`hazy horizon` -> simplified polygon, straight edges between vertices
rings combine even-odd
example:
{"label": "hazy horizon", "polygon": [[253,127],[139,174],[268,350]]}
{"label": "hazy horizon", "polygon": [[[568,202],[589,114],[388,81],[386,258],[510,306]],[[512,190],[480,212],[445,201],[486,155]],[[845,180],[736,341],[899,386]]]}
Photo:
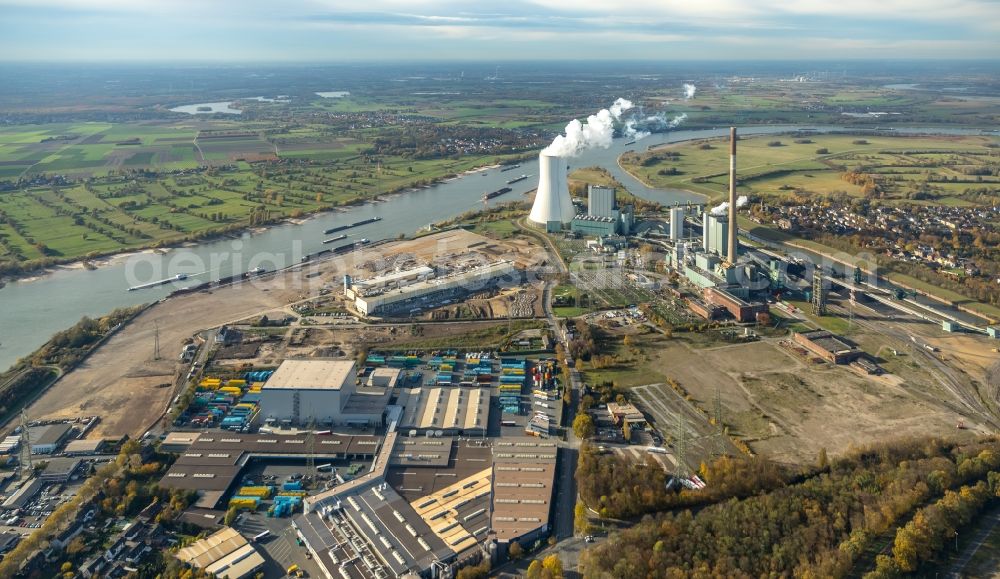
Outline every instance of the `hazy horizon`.
{"label": "hazy horizon", "polygon": [[949,4],[928,0],[844,1],[710,0],[694,3],[636,0],[620,7],[592,0],[580,0],[571,7],[553,0],[459,2],[451,0],[371,0],[362,4],[335,0],[298,0],[277,5],[263,0],[231,1],[153,0],[0,0],[0,60],[7,62],[337,63],[341,62],[505,60],[509,61],[596,60],[710,61],[795,60],[949,59],[990,60],[1000,56],[1000,5],[991,0],[963,0]]}

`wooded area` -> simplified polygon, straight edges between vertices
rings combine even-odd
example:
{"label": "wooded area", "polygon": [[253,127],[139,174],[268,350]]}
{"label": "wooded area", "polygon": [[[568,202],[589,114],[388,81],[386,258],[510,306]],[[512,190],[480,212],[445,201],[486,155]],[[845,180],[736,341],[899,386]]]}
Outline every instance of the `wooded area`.
{"label": "wooded area", "polygon": [[[663,512],[647,518],[582,555],[580,565],[584,577],[678,577],[691,575],[725,577],[795,576],[800,577],[839,577],[874,570],[872,577],[892,577],[898,571],[913,571],[934,557],[947,537],[952,537],[956,528],[971,521],[983,505],[996,499],[1000,484],[1000,454],[996,437],[963,444],[935,439],[909,440],[860,448],[826,466],[822,464],[798,472],[784,471],[784,475],[756,459],[722,459],[702,472],[712,500],[723,500],[694,513],[689,510]],[[663,510],[698,492],[685,490],[675,496],[663,492],[665,477],[646,465],[629,466],[614,459],[595,458],[584,451],[581,456],[579,477],[584,498],[620,515],[631,516]],[[872,548],[895,537],[892,557],[880,556],[876,567]],[[748,465],[764,480],[760,494],[754,494],[746,476]],[[897,532],[897,526],[915,512],[914,518]]]}

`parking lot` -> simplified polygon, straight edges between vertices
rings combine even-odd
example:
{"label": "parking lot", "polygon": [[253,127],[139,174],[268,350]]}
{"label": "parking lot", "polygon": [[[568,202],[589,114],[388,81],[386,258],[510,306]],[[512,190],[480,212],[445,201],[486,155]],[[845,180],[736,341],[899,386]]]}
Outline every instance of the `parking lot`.
{"label": "parking lot", "polygon": [[235,526],[249,540],[266,530],[270,532],[268,537],[254,543],[266,561],[263,571],[266,579],[284,577],[288,568],[294,563],[307,573],[309,577],[323,577],[318,567],[313,561],[304,546],[298,545],[296,534],[289,518],[268,518],[264,513],[244,513]]}
{"label": "parking lot", "polygon": [[26,535],[40,527],[56,508],[69,501],[76,495],[81,483],[77,481],[71,481],[66,483],[54,483],[44,486],[39,493],[22,507],[0,510],[0,531],[8,531]]}

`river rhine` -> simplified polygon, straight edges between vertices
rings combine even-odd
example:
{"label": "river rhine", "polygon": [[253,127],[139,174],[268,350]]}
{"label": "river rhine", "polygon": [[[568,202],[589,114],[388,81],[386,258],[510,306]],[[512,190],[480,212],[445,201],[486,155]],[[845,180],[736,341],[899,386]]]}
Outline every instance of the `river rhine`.
{"label": "river rhine", "polygon": [[[54,333],[70,326],[84,316],[100,316],[117,307],[151,302],[165,296],[174,289],[263,266],[270,270],[296,262],[302,255],[324,249],[322,230],[379,215],[383,220],[345,231],[348,241],[365,237],[374,241],[416,232],[421,227],[482,207],[482,194],[506,186],[507,181],[523,174],[532,176],[511,186],[513,191],[492,200],[491,204],[520,200],[536,186],[537,161],[533,160],[505,173],[495,169],[473,173],[429,188],[387,197],[384,201],[318,215],[300,224],[285,223],[255,234],[245,234],[239,239],[223,239],[155,254],[149,252],[126,258],[120,258],[96,270],[60,269],[33,280],[9,283],[0,290],[0,368],[5,368],[39,347]],[[624,139],[617,139],[609,149],[594,149],[568,161],[571,167],[599,165],[606,168],[636,196],[666,204],[703,200],[702,196],[685,191],[650,189],[620,169],[616,158],[627,149],[643,151],[650,145],[726,135],[728,128],[691,131],[680,130],[651,136],[627,147]],[[146,290],[127,292],[130,285],[171,277],[179,273],[191,275],[190,279]],[[900,131],[936,134],[977,134],[977,129],[905,128]],[[788,131],[800,128],[793,126],[742,127],[741,134],[762,134]],[[844,129],[844,127],[808,127],[822,131]],[[720,171],[725,169],[727,159],[719,158]],[[200,269],[197,264],[216,265]]]}

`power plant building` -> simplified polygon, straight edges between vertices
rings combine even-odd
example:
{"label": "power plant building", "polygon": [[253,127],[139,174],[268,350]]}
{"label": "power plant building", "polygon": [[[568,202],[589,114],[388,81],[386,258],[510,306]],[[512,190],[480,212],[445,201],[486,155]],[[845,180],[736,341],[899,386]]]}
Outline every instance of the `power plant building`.
{"label": "power plant building", "polygon": [[601,237],[616,235],[618,228],[618,222],[615,218],[609,217],[601,217],[589,215],[578,215],[571,223],[571,230],[584,236]]}
{"label": "power plant building", "polygon": [[539,156],[539,180],[535,198],[532,208],[529,214],[529,221],[537,225],[543,226],[548,230],[560,230],[571,222],[576,213],[568,188],[567,173],[567,163],[565,158],[548,154],[543,151]]}
{"label": "power plant building", "polygon": [[764,302],[749,302],[722,288],[714,287],[709,287],[704,290],[705,301],[709,304],[717,305],[725,308],[739,323],[746,323],[755,321],[758,314],[768,312],[769,308],[768,304]]}
{"label": "power plant building", "polygon": [[571,230],[582,235],[602,238],[617,235],[628,235],[632,230],[634,223],[634,209],[630,204],[620,211],[616,201],[614,188],[589,185],[588,190],[588,205],[587,214],[575,216],[570,225]]}
{"label": "power plant building", "polygon": [[674,207],[670,209],[669,234],[671,241],[677,241],[683,238],[684,210],[682,207]]}
{"label": "power plant building", "polygon": [[264,418],[285,423],[304,424],[314,420],[317,424],[367,426],[382,425],[383,414],[391,393],[389,388],[358,386],[354,362],[344,360],[292,359],[284,361],[264,385],[261,391],[261,413]]}
{"label": "power plant building", "polygon": [[712,252],[719,256],[725,256],[728,244],[728,226],[723,216],[717,216],[707,212],[704,214],[703,227],[703,249],[707,252]]}
{"label": "power plant building", "polygon": [[590,185],[588,188],[588,214],[597,217],[602,217],[617,218],[618,214],[614,188],[608,187]]}

